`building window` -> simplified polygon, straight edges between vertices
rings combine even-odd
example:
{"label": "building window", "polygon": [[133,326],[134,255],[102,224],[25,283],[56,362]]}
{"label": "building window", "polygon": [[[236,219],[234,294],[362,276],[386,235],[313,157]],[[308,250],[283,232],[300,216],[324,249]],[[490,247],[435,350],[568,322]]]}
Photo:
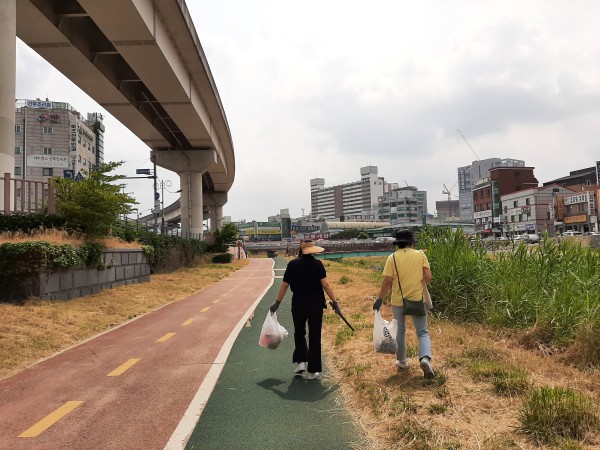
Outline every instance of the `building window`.
{"label": "building window", "polygon": [[21,125],[15,125],[15,133],[20,133],[22,132],[22,128]]}
{"label": "building window", "polygon": [[53,127],[43,127],[43,134],[53,134]]}
{"label": "building window", "polygon": [[19,176],[22,174],[21,169],[21,167],[15,167],[14,170],[14,175]]}
{"label": "building window", "polygon": [[17,198],[18,196],[20,199],[21,195],[21,188],[17,188],[16,191]]}
{"label": "building window", "polygon": [[516,207],[514,208],[518,207],[518,202],[519,201],[515,200],[513,202],[513,207]]}
{"label": "building window", "polygon": [[43,168],[43,176],[53,176],[53,168]]}
{"label": "building window", "polygon": [[21,154],[21,147],[19,146],[15,146],[15,154]]}
{"label": "building window", "polygon": [[590,180],[586,180],[586,185],[590,186],[591,185],[591,181]]}
{"label": "building window", "polygon": [[51,148],[45,147],[43,150],[43,154],[45,155],[49,155],[53,154],[53,149]]}
{"label": "building window", "polygon": [[525,203],[526,205],[530,205],[530,199],[528,198],[526,198]]}
{"label": "building window", "polygon": [[81,155],[78,155],[78,162],[81,163]]}

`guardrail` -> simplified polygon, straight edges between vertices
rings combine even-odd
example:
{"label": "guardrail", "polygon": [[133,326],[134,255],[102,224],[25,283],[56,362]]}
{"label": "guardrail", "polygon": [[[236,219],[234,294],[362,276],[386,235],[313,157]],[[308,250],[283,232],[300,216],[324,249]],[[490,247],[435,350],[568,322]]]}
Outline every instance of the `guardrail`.
{"label": "guardrail", "polygon": [[30,213],[47,212],[50,214],[56,213],[56,203],[55,194],[51,183],[47,182],[35,181],[12,178],[10,173],[5,173],[3,177],[0,177],[0,182],[3,189],[3,194],[0,198],[1,203],[0,212],[5,214],[22,213]]}

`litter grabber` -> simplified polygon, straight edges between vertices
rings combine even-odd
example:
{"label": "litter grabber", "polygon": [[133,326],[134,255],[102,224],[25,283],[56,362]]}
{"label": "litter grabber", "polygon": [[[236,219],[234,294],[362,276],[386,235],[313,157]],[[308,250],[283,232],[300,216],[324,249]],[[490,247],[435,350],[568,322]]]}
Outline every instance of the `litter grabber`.
{"label": "litter grabber", "polygon": [[338,306],[338,308],[335,308],[334,303],[335,302],[331,301],[329,303],[334,311],[346,324],[352,331],[355,331],[351,324],[348,321],[343,315],[340,310]]}

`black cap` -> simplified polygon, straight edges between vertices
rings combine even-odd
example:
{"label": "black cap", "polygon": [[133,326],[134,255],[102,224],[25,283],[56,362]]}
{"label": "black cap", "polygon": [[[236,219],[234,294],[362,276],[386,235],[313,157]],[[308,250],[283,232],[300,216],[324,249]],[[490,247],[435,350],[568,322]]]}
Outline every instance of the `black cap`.
{"label": "black cap", "polygon": [[397,244],[402,242],[405,243],[415,244],[417,241],[415,238],[414,234],[411,230],[405,229],[396,232],[395,239],[392,244]]}

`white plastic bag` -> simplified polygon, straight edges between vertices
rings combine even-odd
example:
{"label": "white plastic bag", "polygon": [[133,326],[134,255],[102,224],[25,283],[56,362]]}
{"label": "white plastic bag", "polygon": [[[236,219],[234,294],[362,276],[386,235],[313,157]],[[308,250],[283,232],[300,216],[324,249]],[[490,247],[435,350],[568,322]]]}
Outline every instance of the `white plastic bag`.
{"label": "white plastic bag", "polygon": [[395,318],[388,322],[382,318],[380,311],[376,310],[375,313],[373,333],[373,339],[375,352],[390,353],[395,354],[397,349],[397,344],[396,339],[398,328],[398,324]]}
{"label": "white plastic bag", "polygon": [[280,344],[284,338],[288,336],[288,331],[283,326],[278,323],[276,313],[267,312],[267,316],[263,324],[258,343],[260,346],[270,349],[276,349]]}

